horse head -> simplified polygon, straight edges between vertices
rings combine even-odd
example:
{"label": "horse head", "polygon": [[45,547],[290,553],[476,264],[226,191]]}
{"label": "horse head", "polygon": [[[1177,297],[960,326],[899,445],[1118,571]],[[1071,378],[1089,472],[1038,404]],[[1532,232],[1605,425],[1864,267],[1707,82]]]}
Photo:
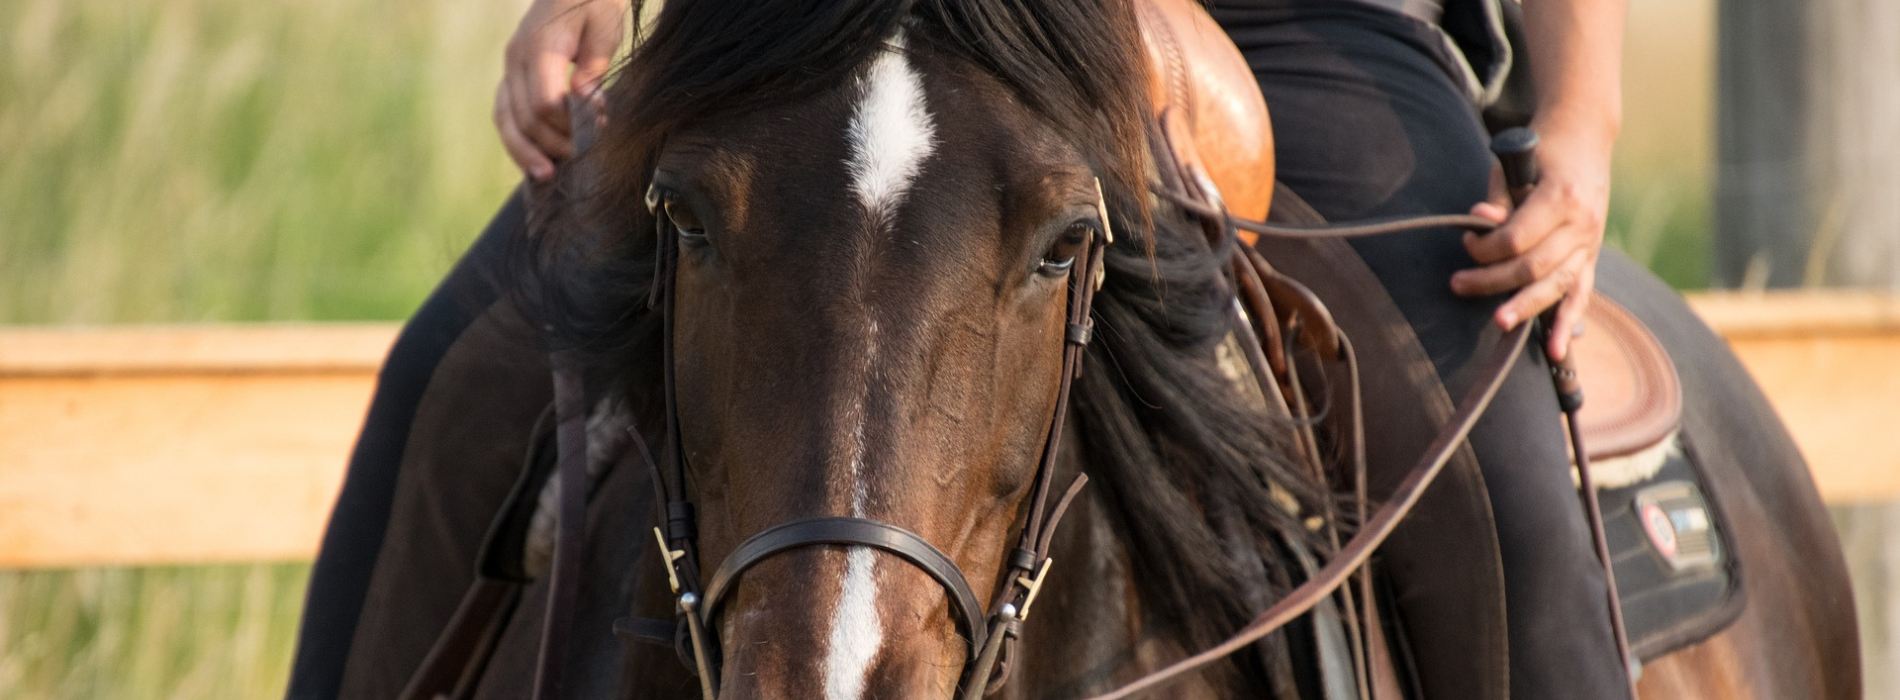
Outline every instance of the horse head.
{"label": "horse head", "polygon": [[[584,223],[541,226],[527,256],[538,304],[569,339],[592,344],[598,370],[631,387],[667,384],[663,426],[649,425],[681,476],[672,487],[696,508],[696,532],[670,531],[675,542],[690,539],[683,567],[713,571],[700,614],[722,697],[946,696],[969,682],[997,614],[1021,614],[1048,539],[1023,537],[1049,514],[1052,460],[1068,422],[1110,434],[1086,458],[1109,472],[1133,550],[1172,570],[1138,586],[1185,646],[1196,632],[1229,628],[1260,595],[1259,530],[1299,528],[1295,519],[1277,511],[1216,524],[1200,508],[1267,502],[1269,485],[1302,498],[1311,495],[1295,472],[1272,460],[1287,447],[1217,368],[1214,348],[1231,327],[1232,292],[1221,285],[1222,258],[1190,225],[1171,238],[1152,232],[1147,84],[1134,10],[1128,2],[1002,0],[802,3],[709,0],[665,5],[608,93],[610,121],[585,165],[591,183],[567,182]],[[1094,318],[1108,335],[1089,348],[1088,372],[1076,372]],[[1091,314],[1089,299],[1099,286],[1110,305]],[[1071,379],[1082,407],[1064,414]],[[839,528],[876,529],[875,536],[837,534]],[[1129,232],[1104,255],[1111,232]],[[1188,461],[1197,473],[1166,471]]]}

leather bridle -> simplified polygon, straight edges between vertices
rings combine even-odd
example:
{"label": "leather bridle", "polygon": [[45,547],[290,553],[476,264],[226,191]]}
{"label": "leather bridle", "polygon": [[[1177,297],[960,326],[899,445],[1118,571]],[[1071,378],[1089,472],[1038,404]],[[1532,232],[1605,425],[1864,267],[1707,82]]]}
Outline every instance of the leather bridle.
{"label": "leather bridle", "polygon": [[[705,586],[701,585],[693,504],[685,488],[687,464],[680,446],[673,345],[678,237],[665,217],[655,210],[658,245],[655,275],[647,303],[662,317],[665,419],[664,453],[656,460],[637,430],[631,430],[634,446],[650,470],[655,502],[664,505],[663,525],[653,528],[675,601],[678,625],[649,620],[619,620],[617,635],[683,646],[705,699],[715,698],[719,687],[718,646],[711,632],[721,603],[747,569],[777,554],[808,547],[861,546],[892,554],[926,573],[945,590],[954,621],[970,643],[961,682],[963,700],[977,700],[1008,680],[1007,646],[1016,640],[1052,564],[1049,551],[1056,525],[1087,479],[1080,475],[1052,503],[1054,475],[1073,383],[1092,335],[1091,306],[1103,279],[1103,253],[1114,240],[1097,183],[1102,232],[1091,236],[1068,280],[1061,377],[1021,530],[989,607],[985,609],[955,561],[915,533],[895,525],[858,517],[815,517],[781,523],[749,537],[728,555]],[[1311,291],[1274,270],[1259,254],[1236,240],[1238,229],[1276,237],[1308,239],[1377,235],[1451,226],[1482,232],[1496,228],[1490,220],[1472,216],[1425,216],[1346,226],[1290,228],[1229,216],[1208,177],[1190,164],[1168,162],[1164,182],[1150,184],[1155,194],[1201,220],[1213,245],[1231,256],[1227,277],[1238,299],[1235,334],[1265,396],[1276,396],[1268,357],[1276,338],[1291,346],[1296,339],[1347,365],[1352,381],[1345,442],[1362,504],[1365,486],[1364,425],[1358,402],[1357,367],[1349,343]],[[1377,510],[1361,516],[1358,531],[1306,580],[1223,642],[1098,697],[1122,698],[1155,688],[1222,659],[1271,634],[1333,596],[1357,576],[1362,591],[1370,586],[1364,567],[1442,471],[1490,403],[1534,330],[1528,322],[1501,336],[1477,364],[1473,380],[1436,436]],[[566,627],[572,617],[583,543],[586,439],[578,363],[557,352],[554,361],[561,503],[551,595],[535,685],[537,698],[559,694]],[[1552,363],[1553,379],[1557,382],[1586,496],[1594,496],[1575,415],[1582,398],[1568,363]],[[1603,555],[1600,511],[1587,513]],[[1276,336],[1274,313],[1289,315],[1285,337]],[[1293,308],[1277,312],[1267,307],[1270,298]],[[656,195],[649,191],[648,210],[657,209]],[[1616,616],[1619,647],[1627,648]]]}

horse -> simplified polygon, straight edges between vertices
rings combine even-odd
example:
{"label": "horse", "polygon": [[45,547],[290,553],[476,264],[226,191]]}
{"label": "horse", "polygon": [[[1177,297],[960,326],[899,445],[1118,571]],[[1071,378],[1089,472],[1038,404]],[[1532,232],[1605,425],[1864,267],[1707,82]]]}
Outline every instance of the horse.
{"label": "horse", "polygon": [[[1229,251],[1182,208],[1148,192],[1158,169],[1137,8],[1129,2],[968,0],[802,3],[705,0],[664,5],[607,93],[609,124],[582,162],[564,172],[516,254],[521,304],[546,325],[589,390],[556,386],[557,401],[625,416],[636,456],[660,446],[653,464],[608,472],[589,505],[587,563],[573,633],[553,659],[570,693],[615,692],[637,697],[946,696],[986,686],[1006,698],[1076,697],[1108,692],[1224,640],[1305,580],[1351,525],[1336,489],[1303,463],[1299,421],[1270,407],[1227,358],[1235,332]],[[1858,694],[1852,620],[1838,548],[1800,457],[1744,371],[1674,295],[1625,259],[1606,254],[1600,285],[1660,336],[1684,381],[1683,439],[1695,445],[1750,578],[1740,617],[1714,636],[1645,663],[1643,697],[1845,697]],[[1272,635],[1175,682],[1184,697],[1296,697],[1317,694],[1316,625]],[[544,623],[528,604],[500,630],[472,694],[525,695],[536,675],[534,645]],[[690,620],[669,645],[622,644],[604,631],[630,604],[636,617]],[[1260,249],[1318,278],[1342,264],[1317,244],[1260,242]],[[823,520],[833,529],[758,550],[761,533]],[[1369,432],[1372,454],[1416,449],[1412,429]],[[1473,668],[1417,668],[1411,691],[1425,694]],[[1364,402],[1371,425],[1417,396],[1371,394]],[[1313,284],[1328,301],[1353,297],[1346,273]],[[1283,189],[1274,208],[1281,220],[1316,224]],[[739,570],[715,572],[711,590],[692,583],[739,552]],[[992,608],[971,611],[970,592],[999,592]],[[1381,366],[1379,342],[1363,341],[1369,368]],[[562,420],[562,448],[586,427]],[[1412,633],[1447,634],[1421,621]]]}

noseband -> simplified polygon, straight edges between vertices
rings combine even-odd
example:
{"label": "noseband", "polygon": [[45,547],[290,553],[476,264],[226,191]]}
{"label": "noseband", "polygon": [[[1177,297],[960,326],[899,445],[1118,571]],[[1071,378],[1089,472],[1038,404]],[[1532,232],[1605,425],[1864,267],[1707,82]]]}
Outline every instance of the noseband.
{"label": "noseband", "polygon": [[805,518],[775,525],[746,539],[727,556],[703,588],[700,583],[694,508],[685,488],[687,465],[680,442],[674,358],[674,331],[678,252],[677,231],[660,210],[657,192],[648,190],[646,205],[656,220],[656,270],[647,305],[661,314],[666,438],[661,459],[655,461],[636,430],[632,437],[650,469],[656,502],[665,504],[665,524],[654,529],[685,636],[675,634],[697,674],[702,694],[709,699],[718,695],[720,662],[713,631],[719,609],[746,570],[776,555],[810,547],[864,546],[897,556],[928,575],[945,590],[954,621],[969,643],[961,684],[964,698],[979,698],[1008,671],[1003,648],[1017,638],[1052,563],[1048,552],[1057,523],[1087,479],[1079,475],[1051,506],[1053,480],[1073,382],[1080,372],[1084,351],[1092,336],[1091,303],[1103,280],[1103,255],[1113,240],[1106,203],[1097,182],[1097,204],[1102,231],[1092,233],[1068,282],[1059,389],[1029,496],[1025,524],[1007,557],[994,602],[986,609],[956,562],[916,533],[896,525],[861,517],[839,516]]}

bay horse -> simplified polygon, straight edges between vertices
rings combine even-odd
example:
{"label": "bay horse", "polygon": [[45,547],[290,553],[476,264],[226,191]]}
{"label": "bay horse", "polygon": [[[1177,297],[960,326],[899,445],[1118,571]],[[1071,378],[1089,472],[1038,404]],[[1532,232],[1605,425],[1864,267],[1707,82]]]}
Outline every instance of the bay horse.
{"label": "bay horse", "polygon": [[[625,404],[638,442],[660,446],[650,503],[616,514],[611,507],[647,499],[644,472],[610,478],[593,504],[591,547],[639,553],[635,571],[592,570],[594,613],[671,619],[682,603],[693,623],[677,637],[696,673],[668,647],[621,646],[605,634],[571,638],[561,659],[570,694],[584,687],[642,697],[946,697],[982,682],[1008,698],[1079,697],[1109,691],[1227,638],[1309,576],[1328,546],[1310,520],[1342,511],[1334,489],[1302,465],[1296,421],[1266,408],[1223,356],[1235,305],[1227,252],[1179,208],[1148,194],[1156,170],[1136,8],[1128,2],[971,0],[788,2],[701,0],[663,6],[608,93],[609,124],[517,253],[523,300],[547,323],[594,394]],[[1663,337],[1684,379],[1684,438],[1697,444],[1749,572],[1746,610],[1721,634],[1646,664],[1644,697],[1847,697],[1858,693],[1852,622],[1838,549],[1799,456],[1744,372],[1674,295],[1622,258],[1607,254],[1601,285]],[[1168,691],[1187,697],[1293,697],[1317,693],[1308,633],[1289,628],[1180,679]],[[1002,591],[1019,638],[998,678],[969,672],[1000,632],[969,621],[965,592]],[[534,655],[500,652],[483,672],[477,695],[524,695]],[[884,536],[803,533],[780,546],[759,545],[761,534],[819,520]],[[673,591],[738,552],[740,570],[688,602]],[[1060,529],[1062,485],[1092,475]],[[537,625],[517,620],[499,648],[519,652]],[[1369,396],[1368,420],[1377,426],[1380,404],[1409,397]],[[661,520],[659,548],[643,530]]]}

